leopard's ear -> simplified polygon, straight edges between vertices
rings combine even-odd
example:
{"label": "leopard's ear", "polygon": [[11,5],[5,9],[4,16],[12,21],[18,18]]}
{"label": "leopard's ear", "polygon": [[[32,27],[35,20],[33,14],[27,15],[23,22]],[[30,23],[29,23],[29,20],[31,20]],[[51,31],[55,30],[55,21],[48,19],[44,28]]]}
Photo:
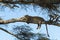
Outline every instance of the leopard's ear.
{"label": "leopard's ear", "polygon": [[25,17],[26,17],[30,15],[25,15]]}
{"label": "leopard's ear", "polygon": [[1,18],[0,16],[0,20],[4,20]]}

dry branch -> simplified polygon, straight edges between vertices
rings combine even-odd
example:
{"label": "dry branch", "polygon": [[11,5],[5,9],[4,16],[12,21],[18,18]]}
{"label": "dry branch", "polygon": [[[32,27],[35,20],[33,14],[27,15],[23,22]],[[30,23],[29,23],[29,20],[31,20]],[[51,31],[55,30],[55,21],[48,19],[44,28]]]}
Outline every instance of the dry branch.
{"label": "dry branch", "polygon": [[[18,18],[13,18],[9,20],[0,20],[0,24],[7,24],[17,22],[26,22],[27,24],[27,21],[28,17],[27,19],[24,15],[24,17]],[[49,20],[47,21],[43,21],[42,25],[43,24],[47,24],[51,25],[60,26],[60,23],[55,23],[55,21],[51,21]],[[38,24],[38,22],[34,22],[30,20],[29,19],[30,22],[28,23]],[[36,21],[37,21],[37,20],[36,19]]]}
{"label": "dry branch", "polygon": [[7,33],[19,39],[20,39],[18,36],[10,32],[5,29],[0,27],[0,30],[2,30]]}

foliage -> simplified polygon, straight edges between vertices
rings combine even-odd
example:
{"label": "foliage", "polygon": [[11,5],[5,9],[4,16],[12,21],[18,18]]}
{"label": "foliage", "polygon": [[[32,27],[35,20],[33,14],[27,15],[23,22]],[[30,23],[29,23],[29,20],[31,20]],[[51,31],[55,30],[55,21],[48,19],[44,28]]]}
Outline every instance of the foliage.
{"label": "foliage", "polygon": [[23,25],[21,26],[17,26],[17,27],[13,29],[16,33],[16,34],[20,39],[17,40],[32,40],[30,39],[37,40],[51,40],[45,36],[44,35],[44,34],[37,33],[33,33],[31,28],[29,26]]}

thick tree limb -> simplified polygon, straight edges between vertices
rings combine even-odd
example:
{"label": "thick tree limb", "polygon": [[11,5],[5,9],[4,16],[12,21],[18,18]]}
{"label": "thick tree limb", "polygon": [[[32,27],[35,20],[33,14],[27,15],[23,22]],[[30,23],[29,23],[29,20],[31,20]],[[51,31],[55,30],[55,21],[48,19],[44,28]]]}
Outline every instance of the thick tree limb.
{"label": "thick tree limb", "polygon": [[49,3],[47,4],[51,3],[56,4],[60,3],[60,0],[26,0],[28,1],[24,0],[15,0],[17,1],[9,0],[0,0],[0,2],[7,3],[17,4],[22,3],[37,3],[35,4],[42,3]]}
{"label": "thick tree limb", "polygon": [[[28,18],[25,17],[25,16],[20,18],[17,18],[13,19],[15,18],[8,20],[0,20],[0,24],[5,24],[17,22],[26,22],[27,24],[28,20],[27,22]],[[47,24],[51,25],[60,26],[60,23],[56,23],[52,21],[53,22],[49,21],[43,21],[42,25],[43,24]],[[37,20],[35,19],[31,20],[29,20],[29,23],[38,24]],[[39,19],[40,21],[42,20],[40,19]],[[32,19],[32,18],[31,17],[31,19]]]}
{"label": "thick tree limb", "polygon": [[[60,0],[14,0],[16,1],[12,0],[0,0],[0,3],[1,3],[5,4],[1,6],[7,6],[11,8],[17,7],[19,7],[14,4],[32,4],[30,3],[35,4],[36,4],[44,8],[47,8],[52,9],[58,11],[57,8],[59,6],[53,5],[56,4],[60,4]],[[9,4],[13,4],[13,6],[12,6]],[[1,5],[2,4],[0,4],[0,5]]]}

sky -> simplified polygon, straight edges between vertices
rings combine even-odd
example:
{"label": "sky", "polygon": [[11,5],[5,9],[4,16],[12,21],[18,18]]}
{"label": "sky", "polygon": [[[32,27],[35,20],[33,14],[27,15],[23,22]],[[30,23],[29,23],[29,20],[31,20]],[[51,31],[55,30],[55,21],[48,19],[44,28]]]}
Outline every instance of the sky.
{"label": "sky", "polygon": [[[21,17],[25,15],[38,16],[39,16],[45,19],[45,20],[49,20],[49,16],[47,14],[47,10],[45,9],[40,8],[42,7],[36,6],[33,7],[33,5],[26,5],[27,8],[23,7],[23,9],[21,5],[20,8],[11,9],[7,7],[3,10],[0,10],[0,17],[4,19],[4,20],[8,20],[8,19]],[[11,23],[4,25],[0,25],[0,27],[2,27],[10,31],[11,33],[12,31],[11,32],[12,28],[13,27],[15,27],[12,25],[24,25],[25,24],[31,27],[32,29],[33,27],[33,32],[38,33],[45,33],[46,35],[46,31],[44,23],[43,25],[42,23],[41,29],[37,30],[37,28],[36,30],[37,24],[30,24],[32,23],[28,24],[27,24],[23,22],[17,22],[15,23]],[[60,27],[52,25],[47,25],[48,26],[48,30],[50,37],[50,39],[55,40],[60,40]],[[0,40],[15,40],[13,39],[16,38],[11,35],[1,30],[0,31]],[[35,7],[35,8],[34,9],[34,7]],[[7,25],[9,26],[6,26]]]}

